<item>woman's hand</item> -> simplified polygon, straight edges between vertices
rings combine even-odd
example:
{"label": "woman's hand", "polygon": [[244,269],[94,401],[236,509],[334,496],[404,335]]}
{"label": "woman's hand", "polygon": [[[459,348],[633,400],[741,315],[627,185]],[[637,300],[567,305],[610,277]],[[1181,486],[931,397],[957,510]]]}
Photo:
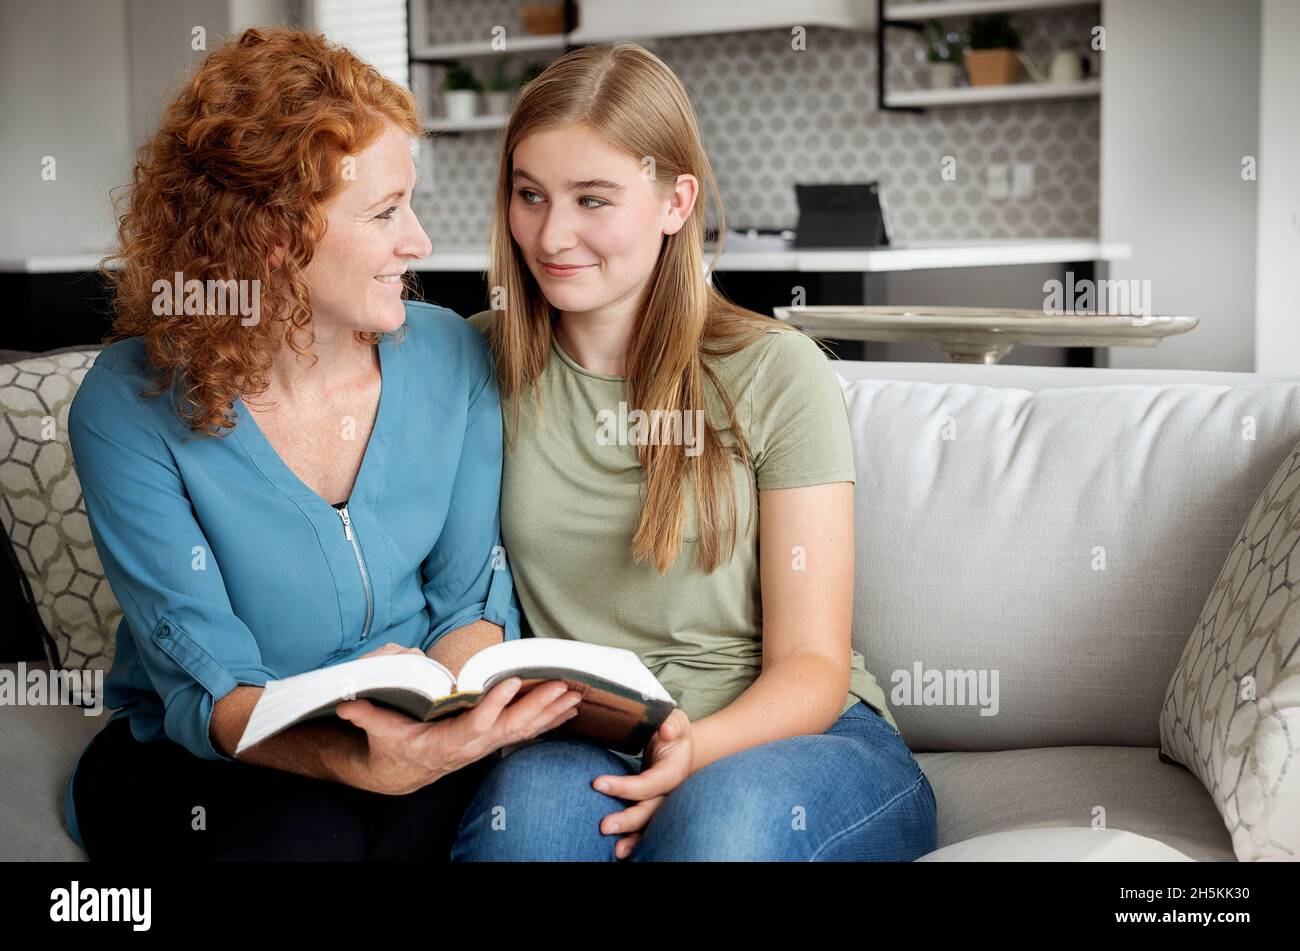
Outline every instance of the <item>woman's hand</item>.
{"label": "woman's hand", "polygon": [[[503,746],[528,740],[557,726],[576,715],[575,706],[582,694],[569,690],[563,681],[550,681],[537,685],[523,698],[511,704],[522,682],[517,676],[494,686],[475,707],[448,719],[425,723],[362,699],[346,701],[335,706],[337,715],[366,731],[365,742],[352,751],[343,781],[360,789],[392,795],[411,793],[492,753]],[[366,655],[411,652],[424,656],[420,650],[388,644]]]}
{"label": "woman's hand", "polygon": [[604,817],[599,830],[604,834],[622,834],[615,846],[615,858],[622,859],[630,856],[641,838],[643,830],[667,795],[690,775],[693,758],[693,742],[689,718],[681,709],[674,709],[647,745],[645,756],[646,768],[636,776],[601,775],[595,778],[593,785],[597,790],[620,799],[637,800],[634,805]]}

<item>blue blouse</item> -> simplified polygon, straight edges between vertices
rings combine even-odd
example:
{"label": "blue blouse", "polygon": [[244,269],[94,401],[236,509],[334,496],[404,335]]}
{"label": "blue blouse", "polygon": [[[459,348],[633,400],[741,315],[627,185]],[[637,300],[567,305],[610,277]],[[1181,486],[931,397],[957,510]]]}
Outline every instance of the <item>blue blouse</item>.
{"label": "blue blouse", "polygon": [[[214,704],[239,684],[255,685],[357,658],[387,642],[426,650],[443,635],[482,618],[502,626],[507,640],[519,637],[519,611],[500,539],[498,510],[502,467],[502,419],[491,357],[482,335],[452,310],[408,301],[404,328],[378,343],[382,383],[375,423],[349,500],[337,509],[302,482],[276,452],[240,399],[232,407],[236,428],[220,437],[195,437],[177,414],[178,388],[153,399],[138,395],[151,388],[140,337],[105,347],[85,377],[69,411],[69,437],[97,552],[124,615],[117,630],[115,661],[104,683],[105,704],[130,720],[131,733],[141,742],[170,738],[201,758],[231,761],[210,742],[210,720]],[[64,807],[70,831],[80,845],[70,780]]]}

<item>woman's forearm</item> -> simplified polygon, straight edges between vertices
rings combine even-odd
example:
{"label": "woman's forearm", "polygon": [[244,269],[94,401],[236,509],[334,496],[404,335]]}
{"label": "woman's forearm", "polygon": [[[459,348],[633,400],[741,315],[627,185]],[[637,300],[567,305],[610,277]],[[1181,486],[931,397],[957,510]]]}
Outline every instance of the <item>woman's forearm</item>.
{"label": "woman's forearm", "polygon": [[837,720],[848,692],[849,676],[848,667],[820,653],[807,652],[787,655],[769,664],[748,688],[726,707],[692,724],[693,754],[692,773],[720,758],[760,744],[791,736],[822,734]]}
{"label": "woman's forearm", "polygon": [[502,627],[489,621],[481,619],[456,629],[439,638],[426,652],[428,656],[447,667],[454,676],[458,674],[461,667],[470,657],[485,648],[503,642],[504,632]]}
{"label": "woman's forearm", "polygon": [[[367,745],[366,733],[339,720],[325,719],[299,724],[263,741],[240,755],[239,761],[278,769],[323,780],[358,786],[354,765],[364,759]],[[214,704],[210,727],[211,741],[219,753],[232,757],[263,688],[241,684]],[[504,635],[501,626],[480,619],[448,633],[430,648],[428,655],[448,667],[455,675],[466,660],[483,648],[502,641]]]}
{"label": "woman's forearm", "polygon": [[[277,769],[323,780],[355,785],[352,766],[365,752],[367,742],[365,733],[337,719],[307,721],[289,728],[240,754],[238,761]],[[211,739],[218,752],[231,757],[263,688],[241,684],[215,704],[211,719]]]}

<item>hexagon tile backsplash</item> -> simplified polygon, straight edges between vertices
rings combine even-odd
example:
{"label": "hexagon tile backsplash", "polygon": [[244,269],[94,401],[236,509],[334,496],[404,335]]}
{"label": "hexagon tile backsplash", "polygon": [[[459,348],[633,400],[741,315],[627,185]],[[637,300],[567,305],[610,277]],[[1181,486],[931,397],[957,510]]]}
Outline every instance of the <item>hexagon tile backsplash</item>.
{"label": "hexagon tile backsplash", "polygon": [[[1097,98],[936,109],[923,113],[883,112],[876,108],[874,35],[810,26],[804,51],[792,50],[789,30],[770,30],[665,39],[648,44],[678,72],[691,95],[722,191],[729,226],[791,228],[797,223],[794,182],[881,181],[897,241],[1098,236],[1099,102]],[[414,206],[435,244],[483,245],[487,243],[499,132],[441,135],[433,141],[433,189],[418,196]],[[1089,58],[1095,76],[1099,55],[1088,50],[1097,7],[1016,17],[1026,55],[1044,71],[1054,49],[1065,46]],[[504,25],[508,36],[523,34],[513,1],[429,0],[432,41],[451,43],[489,37],[493,25]],[[927,68],[913,33],[889,31],[889,89],[923,86]],[[1032,162],[1035,189],[1029,199],[993,200],[984,185],[989,163]],[[946,155],[955,160],[955,180],[945,180],[941,174]]]}

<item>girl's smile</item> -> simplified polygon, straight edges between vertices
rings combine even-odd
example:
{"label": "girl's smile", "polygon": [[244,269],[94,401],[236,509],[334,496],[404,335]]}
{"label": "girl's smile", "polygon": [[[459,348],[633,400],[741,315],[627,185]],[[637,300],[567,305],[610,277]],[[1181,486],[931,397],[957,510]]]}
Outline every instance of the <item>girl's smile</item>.
{"label": "girl's smile", "polygon": [[570,277],[584,272],[594,265],[554,265],[543,262],[543,267],[546,273],[555,277]]}

